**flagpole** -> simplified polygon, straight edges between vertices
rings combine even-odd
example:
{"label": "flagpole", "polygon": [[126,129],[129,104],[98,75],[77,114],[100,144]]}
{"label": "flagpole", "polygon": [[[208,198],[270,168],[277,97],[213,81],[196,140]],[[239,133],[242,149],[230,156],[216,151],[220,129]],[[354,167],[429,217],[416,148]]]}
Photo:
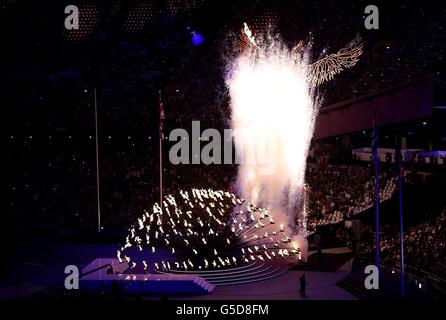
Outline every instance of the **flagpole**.
{"label": "flagpole", "polygon": [[397,146],[396,151],[397,152],[396,156],[397,164],[398,184],[399,200],[400,236],[400,246],[401,268],[401,286],[400,291],[401,297],[405,297],[405,278],[404,255],[404,239],[403,216],[403,198],[402,200],[403,192],[403,184],[401,172],[401,148],[402,150],[401,139],[400,124],[398,120]]}
{"label": "flagpole", "polygon": [[[161,108],[160,111],[160,116],[159,135],[159,179],[160,187],[159,185],[160,195],[160,208],[162,213],[163,201],[163,178],[162,153],[162,141],[163,137],[161,125],[161,121],[163,121],[163,119],[161,119]],[[162,101],[161,90],[159,90],[159,99],[160,109],[161,107]]]}
{"label": "flagpole", "polygon": [[98,229],[98,233],[102,232],[101,231],[101,216],[100,195],[100,186],[99,165],[99,156],[98,135],[98,125],[97,104],[97,96],[96,87],[94,90],[94,99],[95,121],[95,134],[96,156],[96,175],[97,197],[97,215]]}
{"label": "flagpole", "polygon": [[376,235],[376,250],[375,263],[379,271],[380,265],[380,247],[379,224],[379,168],[378,145],[378,129],[376,121],[376,108],[374,111],[373,128],[374,126],[373,150],[373,154],[375,167],[375,213]]}

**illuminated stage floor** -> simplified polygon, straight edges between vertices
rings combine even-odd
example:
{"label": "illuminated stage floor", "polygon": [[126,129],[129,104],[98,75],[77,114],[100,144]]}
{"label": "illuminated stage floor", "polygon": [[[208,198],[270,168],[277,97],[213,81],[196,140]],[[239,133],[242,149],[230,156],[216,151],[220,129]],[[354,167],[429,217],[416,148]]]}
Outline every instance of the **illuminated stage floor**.
{"label": "illuminated stage floor", "polygon": [[[255,283],[232,286],[221,287],[217,287],[212,294],[199,296],[185,297],[172,297],[171,299],[217,300],[300,300],[304,299],[311,300],[354,300],[357,298],[350,293],[336,286],[336,283],[347,276],[350,272],[337,272],[333,273],[327,272],[305,272],[291,270],[283,275],[273,279]],[[299,278],[304,272],[308,281],[306,296],[299,295]]]}
{"label": "illuminated stage floor", "polygon": [[[112,244],[70,243],[60,243],[42,240],[23,244],[8,248],[9,260],[9,271],[0,278],[0,299],[23,297],[48,287],[63,280],[65,276],[64,269],[66,265],[74,264],[81,268],[85,266],[98,256],[105,256],[114,257],[116,246]],[[217,286],[212,294],[193,296],[170,296],[169,299],[254,299],[270,300],[275,299],[355,299],[355,297],[346,291],[336,286],[336,283],[348,275],[349,271],[327,272],[293,270],[276,275],[275,278],[258,282],[225,286]],[[299,277],[305,272],[308,284],[306,297],[300,296],[298,290]]]}
{"label": "illuminated stage floor", "polygon": [[[207,300],[229,299],[240,300],[357,300],[355,296],[343,289],[335,285],[350,274],[349,259],[348,254],[352,252],[347,248],[335,248],[323,250],[324,255],[339,255],[339,259],[335,259],[336,268],[335,272],[327,272],[311,271],[308,269],[317,270],[313,265],[308,268],[302,268],[306,270],[290,270],[272,279],[245,284],[241,284],[233,286],[217,286],[211,295],[190,297],[186,299]],[[306,296],[302,296],[299,292],[299,279],[302,274],[306,274],[307,284]],[[309,252],[309,260],[316,252]],[[184,299],[184,297],[172,297],[172,299]],[[345,263],[339,263],[342,259]],[[298,269],[303,269],[299,266]]]}

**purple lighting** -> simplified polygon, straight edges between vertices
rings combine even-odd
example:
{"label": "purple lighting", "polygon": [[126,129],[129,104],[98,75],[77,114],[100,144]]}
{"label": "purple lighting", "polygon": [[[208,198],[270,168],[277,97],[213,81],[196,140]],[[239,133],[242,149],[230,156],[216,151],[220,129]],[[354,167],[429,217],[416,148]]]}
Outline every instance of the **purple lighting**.
{"label": "purple lighting", "polygon": [[201,34],[200,34],[194,31],[191,32],[192,36],[192,42],[193,46],[197,46],[201,44],[202,42],[203,44],[204,38]]}

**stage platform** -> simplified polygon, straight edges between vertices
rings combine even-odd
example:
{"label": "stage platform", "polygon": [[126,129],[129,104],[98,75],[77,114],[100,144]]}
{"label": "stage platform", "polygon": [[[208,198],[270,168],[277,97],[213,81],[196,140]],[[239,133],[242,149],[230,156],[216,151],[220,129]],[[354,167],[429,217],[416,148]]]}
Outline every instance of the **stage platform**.
{"label": "stage platform", "polygon": [[211,283],[217,286],[231,286],[264,281],[278,277],[288,272],[291,265],[281,262],[254,262],[249,264],[227,268],[219,270],[199,271],[186,271],[182,270],[158,271],[163,274],[179,275],[192,274],[199,275]]}
{"label": "stage platform", "polygon": [[[57,284],[63,288],[63,282],[65,277],[64,270],[66,265],[77,265],[79,269],[87,271],[87,266],[98,257],[113,257],[116,251],[116,245],[112,243],[94,243],[46,241],[42,239],[29,242],[23,242],[13,247],[5,248],[8,258],[10,274],[4,274],[8,281],[0,281],[0,299],[10,299],[22,297],[33,297],[36,293],[40,294],[47,292]],[[252,279],[241,280],[247,282],[228,285],[216,282],[216,278],[211,279],[211,276],[218,276],[218,274],[211,274],[203,275],[210,282],[214,281],[216,285],[211,294],[203,293],[192,295],[186,295],[169,294],[167,299],[260,299],[264,300],[279,299],[324,299],[333,300],[356,299],[353,295],[341,288],[337,287],[336,283],[348,276],[350,272],[342,267],[334,272],[320,272],[313,270],[288,270],[290,266],[285,265],[278,269],[278,265],[257,264],[255,265],[242,265],[246,267],[237,271],[246,271],[239,274],[247,277],[258,276],[276,270],[275,276],[267,279],[268,275],[259,281]],[[305,272],[308,282],[307,293],[305,297],[299,295],[298,288],[298,279]],[[148,295],[143,299],[161,299],[159,295]]]}
{"label": "stage platform", "polygon": [[[86,291],[96,291],[100,290],[107,291],[111,291],[114,284],[118,285],[123,294],[155,295],[168,294],[209,294],[214,290],[215,285],[210,283],[200,276],[192,274],[134,274],[126,272],[128,269],[128,263],[119,263],[118,259],[108,258],[96,258],[82,270],[82,276],[80,278],[80,289]],[[114,273],[108,272],[110,266],[113,266]]]}

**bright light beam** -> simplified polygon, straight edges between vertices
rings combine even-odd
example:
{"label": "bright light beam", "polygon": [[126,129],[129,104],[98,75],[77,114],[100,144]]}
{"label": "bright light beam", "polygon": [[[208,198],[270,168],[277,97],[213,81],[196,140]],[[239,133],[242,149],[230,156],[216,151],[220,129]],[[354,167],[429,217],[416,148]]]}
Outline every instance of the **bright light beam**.
{"label": "bright light beam", "polygon": [[229,67],[226,82],[231,97],[232,123],[237,151],[244,154],[239,168],[237,182],[239,191],[242,197],[270,209],[276,217],[284,222],[288,233],[301,243],[304,236],[302,228],[296,225],[296,215],[301,222],[305,220],[303,198],[306,160],[318,107],[313,95],[312,87],[308,80],[308,50],[303,49],[301,55],[294,54],[277,38],[268,37],[263,41],[255,40],[255,45],[250,46],[237,57]]}

